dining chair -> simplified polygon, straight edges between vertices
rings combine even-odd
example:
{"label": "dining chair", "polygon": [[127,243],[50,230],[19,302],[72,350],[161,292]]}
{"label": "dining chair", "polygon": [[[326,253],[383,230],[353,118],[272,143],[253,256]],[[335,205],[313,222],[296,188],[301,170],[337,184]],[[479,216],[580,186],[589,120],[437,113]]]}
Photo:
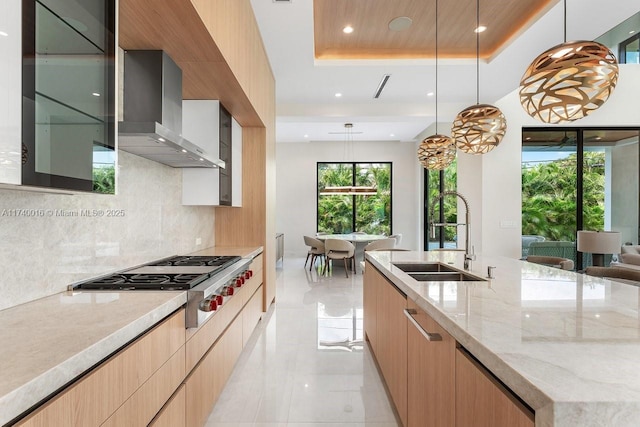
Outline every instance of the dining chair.
{"label": "dining chair", "polygon": [[560,268],[564,270],[574,270],[574,264],[573,260],[567,258],[550,256],[546,256],[528,255],[526,261],[528,262],[550,266]]}
{"label": "dining chair", "polygon": [[396,242],[397,242],[395,238],[389,237],[389,238],[377,240],[370,243],[366,245],[363,249],[364,251],[381,250],[386,250],[395,248]]}
{"label": "dining chair", "polygon": [[321,261],[321,266],[323,259],[326,265],[325,254],[325,244],[320,240],[313,237],[308,236],[304,236],[305,245],[310,246],[304,266],[305,268],[310,256],[311,256],[311,260],[309,272],[312,269],[315,262],[318,257]]}
{"label": "dining chair", "polygon": [[327,239],[325,242],[325,263],[324,272],[328,272],[328,265],[330,260],[337,260],[342,259],[344,263],[346,277],[349,277],[348,273],[347,260],[349,260],[351,265],[353,265],[354,272],[355,274],[355,247],[350,241],[335,239]]}
{"label": "dining chair", "polygon": [[396,246],[400,245],[400,243],[402,239],[402,234],[398,233],[396,234],[390,235],[389,238],[394,238],[396,242]]}

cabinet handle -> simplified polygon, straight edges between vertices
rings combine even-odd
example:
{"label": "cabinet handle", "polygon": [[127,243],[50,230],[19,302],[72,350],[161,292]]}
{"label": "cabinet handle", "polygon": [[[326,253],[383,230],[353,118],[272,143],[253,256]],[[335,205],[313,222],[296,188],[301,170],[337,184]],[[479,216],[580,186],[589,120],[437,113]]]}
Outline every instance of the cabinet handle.
{"label": "cabinet handle", "polygon": [[417,311],[414,309],[404,309],[404,314],[425,338],[429,341],[442,341],[442,336],[437,333],[430,333],[424,330],[414,318],[413,315],[417,314]]}

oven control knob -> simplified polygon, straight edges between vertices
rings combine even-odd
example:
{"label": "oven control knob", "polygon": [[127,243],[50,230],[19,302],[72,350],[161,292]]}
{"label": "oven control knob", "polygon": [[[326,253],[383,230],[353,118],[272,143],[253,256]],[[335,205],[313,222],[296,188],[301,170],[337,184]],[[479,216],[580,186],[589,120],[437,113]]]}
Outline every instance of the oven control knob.
{"label": "oven control knob", "polygon": [[207,299],[206,299],[201,302],[199,307],[200,309],[201,310],[207,312],[211,311],[210,306],[210,301]]}
{"label": "oven control knob", "polygon": [[223,304],[223,300],[224,300],[222,295],[215,295],[215,299],[216,299],[218,305],[221,306]]}
{"label": "oven control knob", "polygon": [[235,283],[236,287],[241,287],[244,283],[245,281],[243,277],[241,276],[237,278]]}
{"label": "oven control knob", "polygon": [[234,293],[234,288],[232,287],[228,287],[227,290],[227,294],[228,296],[232,296]]}
{"label": "oven control knob", "polygon": [[218,306],[217,300],[215,298],[210,300],[209,305],[210,310],[208,311],[213,311],[217,310]]}
{"label": "oven control knob", "polygon": [[244,278],[247,280],[251,278],[251,270],[248,270],[244,272]]}

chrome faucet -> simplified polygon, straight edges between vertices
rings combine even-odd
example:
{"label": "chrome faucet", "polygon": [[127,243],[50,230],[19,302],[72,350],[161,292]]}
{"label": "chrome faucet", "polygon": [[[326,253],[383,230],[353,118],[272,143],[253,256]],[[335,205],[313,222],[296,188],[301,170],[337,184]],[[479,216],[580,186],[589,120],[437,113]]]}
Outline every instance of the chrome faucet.
{"label": "chrome faucet", "polygon": [[[465,225],[465,244],[464,267],[465,270],[469,270],[471,261],[475,260],[475,255],[473,247],[470,247],[470,211],[468,202],[463,195],[455,191],[444,191],[434,198],[431,202],[430,216],[431,220],[430,223],[431,237],[435,239],[436,231],[436,227],[453,226]],[[465,223],[437,223],[433,221],[435,206],[438,201],[443,199],[443,197],[449,195],[454,195],[461,199],[465,206]]]}

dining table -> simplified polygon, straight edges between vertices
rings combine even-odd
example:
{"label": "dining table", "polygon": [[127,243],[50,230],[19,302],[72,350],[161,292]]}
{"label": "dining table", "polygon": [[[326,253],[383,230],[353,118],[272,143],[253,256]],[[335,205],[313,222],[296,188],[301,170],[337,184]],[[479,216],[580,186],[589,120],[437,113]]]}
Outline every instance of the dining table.
{"label": "dining table", "polygon": [[363,248],[366,244],[375,241],[389,238],[389,236],[380,234],[372,234],[350,233],[346,233],[344,234],[320,234],[316,236],[317,239],[323,241],[327,239],[333,239],[344,240],[352,242],[356,248],[354,256],[354,271],[356,271],[356,266],[358,263],[355,258],[361,256],[364,261],[364,251],[358,251],[359,247],[358,244],[365,244],[360,246]]}

